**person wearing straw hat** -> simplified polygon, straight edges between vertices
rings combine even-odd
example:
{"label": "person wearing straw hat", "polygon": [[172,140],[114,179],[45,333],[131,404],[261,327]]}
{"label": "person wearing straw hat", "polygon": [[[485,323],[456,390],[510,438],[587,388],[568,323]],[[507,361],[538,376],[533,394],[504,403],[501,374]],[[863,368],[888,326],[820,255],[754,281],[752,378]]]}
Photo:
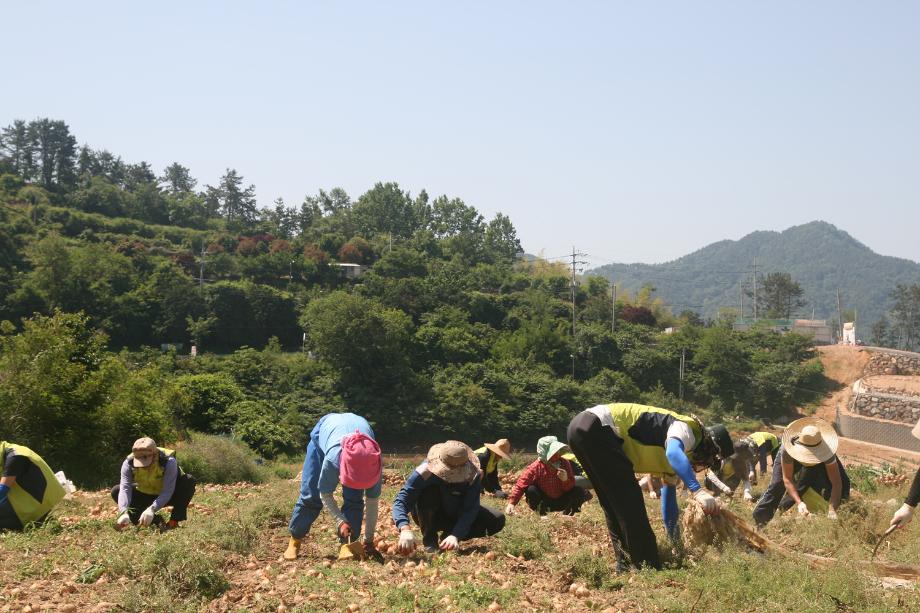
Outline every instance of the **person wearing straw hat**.
{"label": "person wearing straw hat", "polygon": [[[291,537],[283,556],[287,561],[297,558],[302,541],[324,507],[335,519],[340,542],[349,543],[358,539],[362,532],[362,517],[364,522],[363,541],[365,552],[372,553],[382,485],[382,456],[371,426],[364,418],[352,413],[332,413],[322,417],[311,432],[302,472],[300,495],[294,507],[289,525]],[[341,482],[344,505],[340,508],[333,495]]]}
{"label": "person wearing straw hat", "polygon": [[673,541],[678,538],[678,510],[676,494],[676,477],[680,477],[707,514],[719,513],[719,503],[697,481],[695,471],[718,466],[722,458],[730,456],[734,450],[731,438],[724,426],[718,425],[707,428],[696,418],[661,408],[629,403],[613,403],[592,407],[575,416],[568,426],[568,442],[593,486],[599,502],[605,513],[609,533],[617,558],[617,568],[624,570],[629,562],[636,567],[649,566],[657,569],[661,567],[655,535],[649,523],[642,492],[635,476],[636,472],[661,474],[667,483],[662,488],[662,513],[669,536]]}
{"label": "person wearing straw hat", "polygon": [[25,526],[42,524],[50,512],[65,496],[65,491],[46,462],[36,453],[27,447],[0,440],[0,500],[0,531],[6,530],[21,531]]}
{"label": "person wearing straw hat", "polygon": [[503,438],[493,443],[486,443],[474,452],[477,456],[483,472],[482,479],[482,487],[483,491],[501,499],[507,498],[507,493],[503,491],[499,480],[498,469],[499,462],[503,459],[510,459],[511,446],[508,439]]}
{"label": "person wearing straw hat", "polygon": [[850,480],[842,464],[836,455],[839,438],[832,425],[823,419],[812,417],[804,417],[792,422],[783,433],[782,440],[773,469],[772,480],[753,511],[753,517],[758,526],[763,526],[771,520],[777,510],[786,511],[794,506],[801,517],[824,512],[831,519],[836,519],[840,501],[849,498]]}
{"label": "person wearing straw hat", "polygon": [[[913,480],[911,487],[905,501],[899,509],[895,512],[890,523],[892,527],[903,528],[911,522],[915,508],[920,500],[920,470],[919,468]],[[916,438],[920,439],[920,421],[918,421],[912,431],[912,435]]]}
{"label": "person wearing straw hat", "polygon": [[[111,488],[111,495],[118,505],[118,516],[116,520],[116,529],[122,530],[132,524],[146,527],[154,525],[165,531],[179,527],[179,522],[187,520],[187,510],[195,492],[196,480],[181,469],[172,449],[160,448],[152,438],[144,437],[133,442],[132,451],[122,463],[119,484]],[[169,520],[164,524],[157,511],[168,506],[172,507]]]}
{"label": "person wearing straw hat", "polygon": [[515,514],[515,507],[523,496],[530,508],[543,516],[549,511],[560,511],[565,515],[573,515],[581,510],[582,505],[593,496],[586,490],[576,485],[573,463],[563,457],[570,447],[553,436],[544,436],[537,443],[538,459],[526,467],[513,487],[505,510],[506,516]]}
{"label": "person wearing straw hat", "polygon": [[505,524],[505,515],[480,504],[481,474],[478,457],[467,445],[458,441],[450,440],[430,447],[426,460],[413,471],[396,497],[392,507],[392,517],[400,533],[398,548],[401,553],[408,554],[416,549],[417,541],[410,524],[410,515],[414,518],[422,533],[422,544],[427,552],[456,550],[462,540],[492,535],[501,531]]}

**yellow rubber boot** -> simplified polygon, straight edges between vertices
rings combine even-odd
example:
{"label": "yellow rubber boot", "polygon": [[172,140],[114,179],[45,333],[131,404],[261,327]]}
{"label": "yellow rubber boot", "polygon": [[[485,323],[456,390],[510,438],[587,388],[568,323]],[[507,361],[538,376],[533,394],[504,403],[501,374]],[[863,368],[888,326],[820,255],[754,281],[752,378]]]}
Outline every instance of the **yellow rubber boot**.
{"label": "yellow rubber boot", "polygon": [[301,544],[301,539],[298,539],[291,537],[288,546],[283,555],[283,559],[290,561],[295,560],[298,556],[299,551]]}

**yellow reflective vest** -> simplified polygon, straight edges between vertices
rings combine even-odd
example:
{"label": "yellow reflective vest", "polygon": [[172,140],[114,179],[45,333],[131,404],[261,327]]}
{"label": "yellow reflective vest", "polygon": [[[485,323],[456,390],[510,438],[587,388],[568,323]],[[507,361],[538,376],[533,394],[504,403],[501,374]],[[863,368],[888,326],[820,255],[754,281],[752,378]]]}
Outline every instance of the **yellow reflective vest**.
{"label": "yellow reflective vest", "polygon": [[[702,431],[697,421],[691,417],[682,415],[667,409],[631,403],[614,403],[605,405],[610,412],[613,423],[624,442],[623,451],[633,464],[635,473],[655,473],[665,476],[672,476],[676,473],[666,458],[665,448],[668,428],[676,421],[681,421],[687,424],[694,436],[697,446],[702,439]],[[686,453],[692,459],[692,450],[688,449]]]}
{"label": "yellow reflective vest", "polygon": [[46,462],[36,453],[27,447],[0,440],[0,468],[5,468],[6,460],[14,455],[28,459],[32,465],[26,473],[17,477],[16,482],[10,489],[7,496],[11,507],[23,526],[43,518],[65,495],[65,491]]}
{"label": "yellow reflective vest", "polygon": [[473,452],[478,456],[489,452],[488,461],[486,466],[481,467],[484,475],[492,473],[497,470],[498,459],[498,455],[490,451],[487,447],[483,446]]}
{"label": "yellow reflective vest", "polygon": [[778,449],[780,445],[778,438],[774,434],[767,432],[756,432],[748,436],[758,447],[767,442],[771,442],[771,449],[774,450]]}
{"label": "yellow reflective vest", "polygon": [[[175,458],[175,450],[164,448],[158,448],[159,456],[149,467],[143,468],[138,468],[133,466],[134,454],[130,454],[126,459],[132,469],[135,487],[138,491],[148,495],[157,496],[160,494],[163,488],[164,471],[169,458]],[[180,467],[177,474],[183,474]]]}

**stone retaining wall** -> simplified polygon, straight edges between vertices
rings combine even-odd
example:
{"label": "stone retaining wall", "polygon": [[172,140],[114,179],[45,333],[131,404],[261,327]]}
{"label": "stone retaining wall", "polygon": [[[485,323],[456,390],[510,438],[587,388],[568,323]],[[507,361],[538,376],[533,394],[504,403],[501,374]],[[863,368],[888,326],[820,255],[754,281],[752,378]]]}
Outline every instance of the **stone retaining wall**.
{"label": "stone retaining wall", "polygon": [[920,375],[920,354],[895,350],[881,349],[871,349],[872,353],[863,372],[864,376],[879,374],[890,375]]}

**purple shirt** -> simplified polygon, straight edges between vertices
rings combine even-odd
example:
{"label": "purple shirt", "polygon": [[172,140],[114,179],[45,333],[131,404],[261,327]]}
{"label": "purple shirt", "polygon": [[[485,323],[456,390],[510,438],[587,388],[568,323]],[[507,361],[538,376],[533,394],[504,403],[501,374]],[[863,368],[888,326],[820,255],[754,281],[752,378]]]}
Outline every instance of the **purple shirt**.
{"label": "purple shirt", "polygon": [[[178,465],[175,457],[169,457],[164,468],[163,483],[162,490],[151,506],[155,512],[166,506],[174,493],[178,471]],[[132,491],[135,486],[133,468],[130,461],[126,459],[122,464],[118,501],[118,510],[121,514],[131,506]]]}

